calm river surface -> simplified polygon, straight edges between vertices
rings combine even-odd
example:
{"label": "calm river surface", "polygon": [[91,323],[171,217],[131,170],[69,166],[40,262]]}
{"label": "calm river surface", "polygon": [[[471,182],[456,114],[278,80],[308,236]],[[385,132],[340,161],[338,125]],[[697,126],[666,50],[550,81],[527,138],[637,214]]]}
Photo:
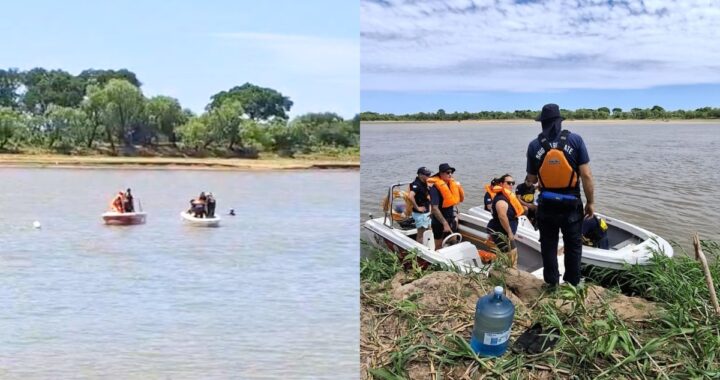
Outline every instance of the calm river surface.
{"label": "calm river surface", "polygon": [[[720,122],[711,124],[673,124],[660,122],[649,124],[594,124],[563,122],[564,127],[582,136],[589,151],[595,182],[596,211],[643,227],[679,244],[687,250],[691,248],[690,237],[693,232],[699,232],[702,239],[720,240],[720,209],[716,206],[720,192]],[[448,162],[457,169],[456,177],[465,188],[466,198],[461,210],[482,204],[483,188],[494,177],[510,172],[518,182],[524,179],[528,143],[541,131],[539,123],[515,123],[479,124],[450,122],[439,124],[363,124],[361,128],[361,216],[364,221],[368,214],[381,215],[380,202],[391,183],[412,181],[419,166],[426,166],[436,173],[439,163]]]}
{"label": "calm river surface", "polygon": [[[357,229],[359,174],[353,171],[251,172],[159,170],[0,169],[0,366],[0,378],[245,379],[328,379],[359,377],[359,273]],[[100,216],[106,209],[112,194],[129,186],[149,214],[147,225],[114,228],[103,225]],[[184,226],[179,214],[200,191],[212,191],[218,200],[218,213],[223,215],[222,226],[213,230]],[[39,231],[31,228],[35,219],[43,224]],[[237,217],[225,216],[231,207],[237,211]]]}

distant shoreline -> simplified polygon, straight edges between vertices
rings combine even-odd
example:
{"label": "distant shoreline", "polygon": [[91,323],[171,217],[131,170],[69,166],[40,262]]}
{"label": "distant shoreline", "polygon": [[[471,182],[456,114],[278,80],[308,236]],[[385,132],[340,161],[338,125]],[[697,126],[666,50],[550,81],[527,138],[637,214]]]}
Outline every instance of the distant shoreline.
{"label": "distant shoreline", "polygon": [[359,169],[360,161],[346,160],[327,160],[272,158],[248,159],[224,158],[180,158],[158,157],[129,157],[93,156],[43,155],[19,154],[0,154],[0,168],[14,168],[21,167],[44,168],[106,169],[139,169],[190,170],[227,170],[250,171],[270,170],[272,171],[291,170],[329,169]]}
{"label": "distant shoreline", "polygon": [[[651,119],[617,119],[605,120],[601,119],[593,120],[574,120],[566,119],[563,123],[582,124],[636,124],[640,125],[647,124],[656,124],[660,123],[669,124],[716,124],[720,125],[720,119],[673,119],[669,120]],[[477,120],[464,120],[460,121],[448,120],[399,120],[387,121],[361,121],[362,124],[457,124],[520,124],[539,123],[531,119],[496,119],[492,120],[482,119]]]}

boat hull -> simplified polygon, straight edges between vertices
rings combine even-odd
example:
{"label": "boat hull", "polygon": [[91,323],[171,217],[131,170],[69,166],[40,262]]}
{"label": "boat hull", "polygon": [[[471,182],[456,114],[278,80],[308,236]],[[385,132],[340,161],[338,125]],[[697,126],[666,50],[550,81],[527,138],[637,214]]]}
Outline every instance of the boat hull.
{"label": "boat hull", "polygon": [[221,218],[217,216],[213,218],[197,218],[186,212],[179,213],[185,222],[185,223],[192,226],[201,227],[219,227]]}
{"label": "boat hull", "polygon": [[[639,227],[601,214],[595,214],[604,219],[609,227],[608,233],[610,241],[610,249],[603,249],[583,245],[581,262],[586,265],[590,265],[615,269],[620,269],[627,265],[648,265],[655,250],[669,257],[673,256],[672,246],[666,241],[657,235]],[[517,238],[528,242],[539,251],[540,243],[540,234],[533,227],[526,217],[521,216],[518,223]],[[493,216],[481,207],[472,207],[467,214],[476,218],[484,228]],[[558,248],[561,252],[564,244],[561,237],[558,243]]]}
{"label": "boat hull", "polygon": [[102,214],[102,219],[106,225],[134,225],[143,224],[146,222],[147,214],[143,212],[119,213],[115,212],[107,212]]}

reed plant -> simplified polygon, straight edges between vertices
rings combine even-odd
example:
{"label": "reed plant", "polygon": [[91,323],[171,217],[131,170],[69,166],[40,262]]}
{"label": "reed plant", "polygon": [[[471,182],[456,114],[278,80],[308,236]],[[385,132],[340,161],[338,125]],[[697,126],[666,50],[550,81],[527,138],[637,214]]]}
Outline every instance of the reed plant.
{"label": "reed plant", "polygon": [[[468,344],[474,320],[474,311],[466,294],[451,294],[441,310],[428,310],[420,301],[423,289],[402,299],[393,296],[391,283],[395,277],[402,277],[404,284],[443,270],[436,267],[413,271],[411,264],[401,262],[393,252],[381,251],[361,260],[361,307],[362,311],[361,352],[364,378],[383,379],[449,379],[472,378],[524,379],[531,378],[634,379],[720,378],[720,361],[716,353],[720,350],[720,319],[709,304],[709,294],[700,265],[678,248],[674,259],[656,253],[647,266],[629,266],[620,271],[594,268],[588,271],[586,286],[576,287],[565,285],[535,301],[517,305],[511,343],[531,324],[540,321],[546,329],[554,327],[559,340],[553,348],[540,354],[517,354],[509,351],[500,358],[485,358],[476,356]],[[652,317],[638,320],[624,318],[609,304],[623,292],[650,300],[657,310]],[[475,289],[479,293],[489,293],[498,280],[475,274],[451,278],[465,289]],[[702,247],[710,262],[710,269],[716,284],[720,279],[720,243],[703,240]],[[607,288],[599,303],[587,303],[599,283]]]}

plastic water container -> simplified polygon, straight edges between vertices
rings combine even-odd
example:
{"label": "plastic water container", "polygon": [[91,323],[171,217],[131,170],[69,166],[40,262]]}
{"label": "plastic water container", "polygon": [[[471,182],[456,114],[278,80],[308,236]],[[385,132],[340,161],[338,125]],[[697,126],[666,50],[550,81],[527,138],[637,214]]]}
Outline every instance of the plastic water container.
{"label": "plastic water container", "polygon": [[504,292],[502,286],[497,286],[492,293],[482,297],[477,301],[474,326],[470,343],[471,347],[475,353],[481,356],[491,356],[495,357],[503,355],[507,349],[515,310],[513,303],[503,295]]}

